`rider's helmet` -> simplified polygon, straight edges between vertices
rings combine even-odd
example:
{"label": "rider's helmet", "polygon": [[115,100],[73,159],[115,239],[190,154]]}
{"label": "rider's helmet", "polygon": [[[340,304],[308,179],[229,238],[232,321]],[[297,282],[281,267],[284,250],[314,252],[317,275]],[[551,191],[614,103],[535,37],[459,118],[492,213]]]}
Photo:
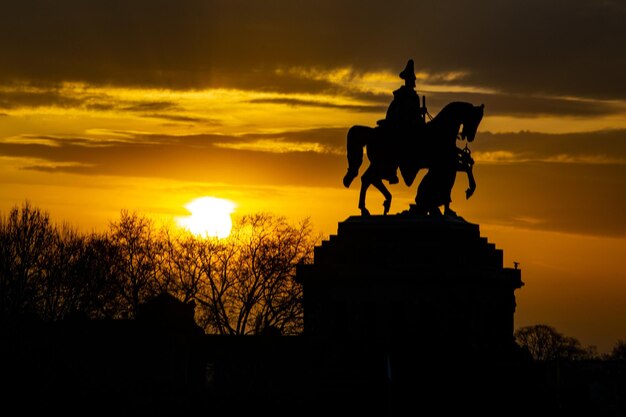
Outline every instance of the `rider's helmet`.
{"label": "rider's helmet", "polygon": [[414,61],[411,59],[409,59],[404,70],[400,72],[399,76],[401,79],[408,80],[416,80],[416,77],[414,71]]}

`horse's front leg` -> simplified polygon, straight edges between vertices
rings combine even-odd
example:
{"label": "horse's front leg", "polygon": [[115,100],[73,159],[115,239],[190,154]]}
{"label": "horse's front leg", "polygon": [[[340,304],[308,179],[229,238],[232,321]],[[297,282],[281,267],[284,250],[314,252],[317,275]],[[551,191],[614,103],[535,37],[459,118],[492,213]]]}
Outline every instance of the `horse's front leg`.
{"label": "horse's front leg", "polygon": [[378,180],[372,182],[372,186],[373,185],[382,193],[385,198],[385,200],[383,203],[384,211],[383,215],[387,215],[390,209],[392,198],[392,196],[388,189],[385,186],[382,181],[383,180],[378,179]]}

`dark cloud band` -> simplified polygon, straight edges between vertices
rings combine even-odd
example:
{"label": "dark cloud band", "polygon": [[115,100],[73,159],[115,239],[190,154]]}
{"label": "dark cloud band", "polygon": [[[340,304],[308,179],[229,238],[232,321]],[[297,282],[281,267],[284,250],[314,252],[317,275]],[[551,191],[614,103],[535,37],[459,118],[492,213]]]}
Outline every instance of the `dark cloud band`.
{"label": "dark cloud band", "polygon": [[404,1],[368,2],[353,0],[339,2],[327,0],[305,3],[286,0],[239,2],[208,0],[68,1],[23,0],[5,4],[0,19],[0,79],[47,83],[83,81],[88,83],[179,88],[230,87],[277,91],[320,91],[330,87],[324,80],[309,80],[277,74],[277,68],[312,67],[328,69],[350,67],[358,71],[387,70],[398,73],[409,56],[415,59],[416,69],[436,73],[461,71],[464,83],[508,93],[611,99],[625,99],[626,56],[622,52],[626,39],[626,9],[620,1],[593,2],[577,0],[566,2],[548,2],[541,0],[487,1],[475,2],[452,0],[425,3]]}

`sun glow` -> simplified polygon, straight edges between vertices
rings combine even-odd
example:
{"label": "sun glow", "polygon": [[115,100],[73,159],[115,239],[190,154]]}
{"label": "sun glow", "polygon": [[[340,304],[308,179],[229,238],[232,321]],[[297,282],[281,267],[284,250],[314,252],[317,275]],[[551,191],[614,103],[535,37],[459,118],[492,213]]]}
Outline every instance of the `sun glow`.
{"label": "sun glow", "polygon": [[191,213],[189,216],[177,217],[176,220],[179,225],[197,236],[224,238],[229,236],[232,228],[232,224],[231,213],[233,213],[236,206],[232,201],[213,197],[202,197],[194,199],[184,207]]}

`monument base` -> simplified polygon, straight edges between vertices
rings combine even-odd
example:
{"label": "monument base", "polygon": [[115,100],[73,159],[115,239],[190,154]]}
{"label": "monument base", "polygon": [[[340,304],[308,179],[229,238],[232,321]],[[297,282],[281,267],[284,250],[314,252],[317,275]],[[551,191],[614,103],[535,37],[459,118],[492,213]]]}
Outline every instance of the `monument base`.
{"label": "monument base", "polygon": [[[522,358],[514,339],[515,290],[523,286],[520,269],[503,267],[503,251],[480,235],[479,225],[444,216],[433,218],[400,214],[387,216],[351,217],[338,224],[338,232],[315,249],[314,264],[298,267],[297,278],[304,286],[304,331],[317,379],[325,381],[351,381],[350,386],[367,386],[374,392],[391,387],[396,398],[383,404],[414,402],[418,390],[423,401],[455,400],[467,395],[465,402],[482,395],[479,391],[490,390],[495,396],[500,383],[513,384],[504,377],[516,374],[508,371]],[[502,398],[509,391],[496,394]]]}
{"label": "monument base", "polygon": [[523,285],[520,270],[503,267],[503,252],[485,238],[480,236],[479,226],[459,219],[444,217],[418,217],[400,215],[390,216],[351,217],[339,224],[338,232],[315,249],[314,264],[299,267],[297,275],[304,287],[305,332],[307,337],[340,340],[367,340],[389,344],[409,339],[436,350],[463,349],[478,352],[492,352],[509,349],[513,341],[515,301],[514,291]]}

